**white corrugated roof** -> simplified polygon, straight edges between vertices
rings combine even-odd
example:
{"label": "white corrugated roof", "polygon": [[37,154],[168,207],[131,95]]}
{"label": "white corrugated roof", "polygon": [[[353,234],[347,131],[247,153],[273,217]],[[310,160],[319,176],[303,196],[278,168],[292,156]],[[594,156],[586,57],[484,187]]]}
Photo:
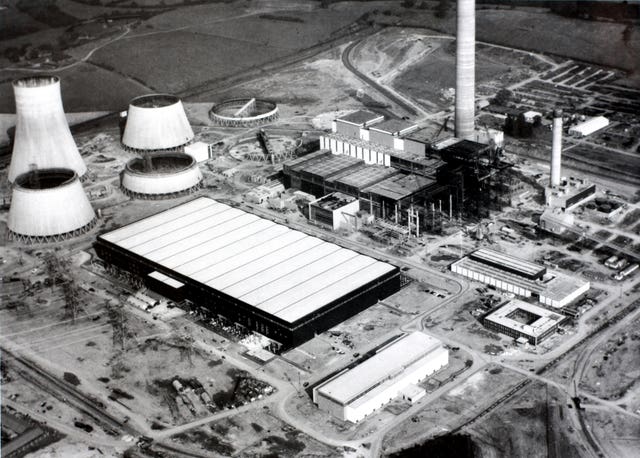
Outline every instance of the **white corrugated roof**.
{"label": "white corrugated roof", "polygon": [[100,236],[105,240],[258,308],[288,322],[293,322],[358,288],[393,270],[393,266],[363,255],[207,198],[202,197]]}
{"label": "white corrugated roof", "polygon": [[416,331],[401,338],[362,363],[330,380],[323,385],[317,388],[318,391],[345,405],[355,402],[359,398],[371,392],[375,387],[388,380],[400,376],[405,368],[425,357],[442,345],[440,341],[421,332]]}

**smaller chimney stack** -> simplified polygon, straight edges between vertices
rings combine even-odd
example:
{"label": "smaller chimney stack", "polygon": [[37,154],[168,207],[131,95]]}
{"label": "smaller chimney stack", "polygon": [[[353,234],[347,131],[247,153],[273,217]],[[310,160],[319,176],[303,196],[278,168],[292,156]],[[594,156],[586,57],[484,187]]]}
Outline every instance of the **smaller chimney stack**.
{"label": "smaller chimney stack", "polygon": [[562,129],[563,123],[562,114],[562,110],[556,109],[553,113],[553,129],[552,148],[550,174],[550,187],[556,187],[560,185],[561,177],[561,165],[562,143]]}

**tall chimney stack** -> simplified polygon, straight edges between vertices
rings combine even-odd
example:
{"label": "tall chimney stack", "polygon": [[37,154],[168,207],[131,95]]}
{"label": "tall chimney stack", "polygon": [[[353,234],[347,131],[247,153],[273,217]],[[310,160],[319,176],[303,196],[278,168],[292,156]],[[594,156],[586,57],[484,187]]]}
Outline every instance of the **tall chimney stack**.
{"label": "tall chimney stack", "polygon": [[64,113],[60,89],[60,79],[55,76],[35,76],[18,79],[13,82],[17,116],[15,137],[8,177],[9,182],[13,183],[17,176],[35,169],[62,168],[72,169],[80,178],[86,173],[87,169],[72,136]]}
{"label": "tall chimney stack", "polygon": [[455,134],[457,138],[473,140],[474,136],[475,94],[475,0],[457,0],[457,27],[456,50],[456,71],[455,116]]}
{"label": "tall chimney stack", "polygon": [[555,187],[560,185],[561,177],[561,164],[562,142],[562,130],[563,126],[562,111],[558,109],[553,111],[553,130],[551,162],[550,179],[550,186]]}

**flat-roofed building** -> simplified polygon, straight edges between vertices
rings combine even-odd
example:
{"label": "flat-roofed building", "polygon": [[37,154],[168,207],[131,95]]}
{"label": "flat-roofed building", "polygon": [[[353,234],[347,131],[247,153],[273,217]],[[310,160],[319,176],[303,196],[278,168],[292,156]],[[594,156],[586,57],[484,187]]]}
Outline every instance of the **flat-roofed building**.
{"label": "flat-roofed building", "polygon": [[559,186],[549,186],[545,188],[545,197],[546,205],[553,208],[558,208],[564,211],[569,211],[582,204],[596,195],[596,185],[580,178],[570,177],[568,179],[563,178]]}
{"label": "flat-roofed building", "polygon": [[400,285],[398,268],[211,199],[201,197],[99,236],[95,245],[96,252],[106,263],[127,271],[146,282],[152,288],[160,283],[164,286],[161,293],[172,299],[175,291],[177,300],[187,299],[196,305],[269,338],[286,348],[298,345],[376,303],[399,289]]}
{"label": "flat-roofed building", "polygon": [[406,121],[394,119],[390,119],[377,123],[369,128],[369,141],[396,149],[396,145],[395,140],[418,129],[417,125]]}
{"label": "flat-roofed building", "polygon": [[[320,147],[328,150],[337,155],[346,155],[363,160],[367,164],[374,164],[397,168],[414,173],[421,173],[426,169],[425,174],[432,173],[431,169],[425,166],[424,160],[426,155],[427,142],[411,135],[419,129],[417,124],[397,119],[385,119],[381,116],[366,112],[359,111],[338,119],[333,123],[332,132],[320,136]],[[407,164],[416,161],[415,165]]]}
{"label": "flat-roofed building", "polygon": [[570,277],[557,271],[548,271],[544,266],[491,250],[483,248],[475,251],[452,264],[450,268],[453,272],[464,276],[468,278],[523,297],[535,297],[543,304],[553,308],[562,308],[570,304],[588,291],[590,287],[590,283],[575,277]]}
{"label": "flat-roofed building", "polygon": [[533,280],[542,278],[546,272],[546,267],[535,263],[531,262],[490,249],[482,248],[471,253],[469,256],[472,259],[494,267],[497,267],[508,272]]}
{"label": "flat-roofed building", "polygon": [[609,121],[606,117],[602,116],[597,116],[588,119],[573,126],[569,127],[569,134],[578,137],[582,137],[590,135],[595,132],[608,126],[609,125]]}
{"label": "flat-roofed building", "polygon": [[349,137],[359,138],[361,129],[377,123],[383,120],[385,116],[363,110],[358,110],[338,118],[333,121],[332,129],[333,131]]}
{"label": "flat-roofed building", "polygon": [[355,229],[357,213],[359,210],[359,200],[355,197],[336,192],[329,194],[309,203],[309,220],[315,223],[333,230],[338,230],[342,228],[349,229]]}
{"label": "flat-roofed building", "polygon": [[408,386],[419,382],[448,364],[448,351],[443,347],[442,342],[421,332],[417,331],[397,339],[381,349],[368,359],[353,368],[345,370],[317,386],[313,388],[313,400],[319,407],[344,421],[357,423],[401,394]]}
{"label": "flat-roofed building", "polygon": [[569,318],[563,315],[542,307],[518,300],[512,300],[499,308],[485,317],[483,321],[484,327],[509,336],[515,339],[524,338],[532,345],[536,345],[557,331],[558,327],[565,323]]}

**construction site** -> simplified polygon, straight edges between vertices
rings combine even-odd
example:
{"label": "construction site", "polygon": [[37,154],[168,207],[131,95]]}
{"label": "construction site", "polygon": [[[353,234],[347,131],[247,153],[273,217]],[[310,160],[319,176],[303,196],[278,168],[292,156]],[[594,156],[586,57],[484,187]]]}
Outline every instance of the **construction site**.
{"label": "construction site", "polygon": [[[119,19],[94,40],[75,42],[59,65],[21,58],[9,67],[14,111],[6,116],[8,138],[0,171],[2,256],[0,330],[2,386],[2,448],[11,456],[291,456],[378,457],[436,453],[441,446],[466,448],[459,456],[636,456],[640,441],[636,425],[640,417],[636,328],[640,319],[640,202],[637,148],[638,96],[632,73],[605,60],[588,62],[574,50],[524,49],[491,35],[498,14],[521,25],[519,15],[577,26],[590,21],[600,27],[615,27],[616,20],[559,17],[553,9],[491,6],[474,0],[459,0],[443,11],[437,2],[330,2],[329,7],[235,2],[168,6],[151,0],[137,7],[149,16]],[[199,34],[198,52],[215,53],[215,47],[228,45],[233,64],[210,53],[211,66],[167,51],[185,74],[151,68],[148,79],[139,71],[150,63],[131,61],[121,43],[183,46]],[[77,113],[73,60],[131,79],[109,105],[96,104],[92,113]],[[268,43],[254,44],[249,25],[271,37]],[[100,6],[81,3],[74,11],[117,8],[104,2]],[[635,21],[628,44],[637,46]]]}

